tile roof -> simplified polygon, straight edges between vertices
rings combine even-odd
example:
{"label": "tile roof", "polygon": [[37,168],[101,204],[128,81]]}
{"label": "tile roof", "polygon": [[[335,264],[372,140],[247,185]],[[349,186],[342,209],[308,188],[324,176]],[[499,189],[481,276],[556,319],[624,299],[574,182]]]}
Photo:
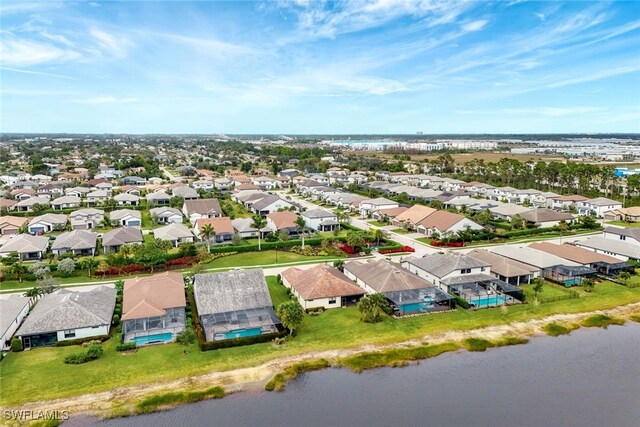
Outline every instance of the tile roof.
{"label": "tile roof", "polygon": [[586,265],[601,262],[611,264],[615,264],[620,262],[619,259],[603,254],[597,253],[593,251],[568,244],[563,244],[559,245],[548,242],[536,242],[529,245],[530,248],[543,251],[580,264]]}
{"label": "tile roof", "polygon": [[520,214],[521,217],[530,222],[538,223],[554,221],[559,221],[563,220],[568,221],[573,221],[574,217],[572,214],[564,212],[557,212],[557,211],[545,208],[540,208],[527,211]]}
{"label": "tile roof", "polygon": [[185,287],[182,273],[174,272],[165,272],[156,275],[131,279],[126,280],[124,284],[123,299],[123,313],[122,320],[139,319],[149,317],[163,316],[168,308],[186,307]]}
{"label": "tile roof", "polygon": [[111,230],[103,234],[102,241],[103,247],[114,246],[120,246],[124,244],[135,243],[141,243],[144,241],[142,233],[140,229],[132,227],[125,226]]}
{"label": "tile roof", "polygon": [[293,267],[286,270],[281,273],[282,276],[299,295],[305,300],[311,300],[323,298],[362,295],[366,293],[363,289],[355,284],[345,275],[337,269],[323,264],[319,264],[309,269],[303,270]]}
{"label": "tile roof", "polygon": [[464,219],[466,218],[462,215],[458,214],[439,210],[428,216],[419,222],[418,225],[428,229],[434,228],[441,231],[445,231]]}
{"label": "tile roof", "polygon": [[97,237],[96,233],[84,230],[75,230],[60,234],[54,241],[51,247],[52,250],[60,250],[64,249],[69,250],[76,250],[91,249],[96,247]]}
{"label": "tile roof", "polygon": [[413,224],[417,224],[421,221],[438,211],[436,209],[426,206],[418,205],[414,205],[409,208],[395,217],[395,220],[401,222],[407,222]]}
{"label": "tile roof", "polygon": [[416,257],[409,257],[402,260],[434,275],[441,278],[455,271],[463,269],[486,267],[490,267],[490,263],[474,258],[459,252],[454,253],[437,253],[425,256],[420,258]]}
{"label": "tile roof", "polygon": [[42,252],[46,252],[49,242],[49,238],[45,236],[34,236],[27,234],[21,234],[12,238],[0,247],[0,253],[8,253],[15,252],[19,253]]}
{"label": "tile roof", "polygon": [[483,249],[475,249],[467,254],[468,256],[490,264],[490,271],[507,278],[511,277],[528,275],[539,271],[539,268],[528,265],[502,256]]}
{"label": "tile roof", "polygon": [[234,228],[230,218],[228,217],[218,217],[214,218],[203,218],[196,220],[195,226],[200,232],[206,224],[210,224],[213,228],[216,234],[225,234],[223,233],[234,234]]}
{"label": "tile roof", "polygon": [[286,228],[297,228],[298,226],[296,223],[298,216],[296,213],[288,211],[284,211],[280,212],[276,212],[268,214],[267,216],[274,224],[277,230],[280,230]]}
{"label": "tile roof", "polygon": [[0,336],[3,336],[14,323],[17,317],[29,303],[29,298],[18,294],[11,294],[8,298],[0,299],[0,313],[3,313],[0,317]]}
{"label": "tile roof", "polygon": [[222,210],[219,203],[218,199],[214,198],[207,199],[185,200],[185,208],[187,215],[196,214],[222,214]]}
{"label": "tile roof", "polygon": [[236,270],[220,273],[195,274],[194,292],[198,313],[201,316],[209,314],[231,312],[264,307],[272,307],[273,305],[262,269],[253,269],[249,270]]}

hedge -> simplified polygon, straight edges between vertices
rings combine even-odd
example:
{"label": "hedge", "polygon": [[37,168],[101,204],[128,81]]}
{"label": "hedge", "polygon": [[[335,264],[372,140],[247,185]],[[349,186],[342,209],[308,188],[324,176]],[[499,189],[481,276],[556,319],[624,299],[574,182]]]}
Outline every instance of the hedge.
{"label": "hedge", "polygon": [[459,296],[454,294],[453,293],[454,300],[456,304],[456,306],[459,306],[465,309],[469,309],[470,306],[468,302]]}
{"label": "hedge", "polygon": [[110,338],[108,335],[102,335],[90,337],[80,338],[72,340],[59,341],[55,343],[55,347],[60,347],[76,345],[81,345],[86,342],[94,341],[98,341],[103,342]]}
{"label": "hedge", "polygon": [[248,345],[267,342],[271,341],[276,338],[281,338],[289,335],[287,329],[276,333],[269,334],[265,334],[249,337],[222,340],[218,341],[207,341],[199,343],[201,351],[207,351],[225,348]]}
{"label": "hedge", "polygon": [[126,343],[118,344],[116,347],[116,351],[119,351],[117,352],[132,350],[136,348],[136,344],[133,342],[130,342]]}

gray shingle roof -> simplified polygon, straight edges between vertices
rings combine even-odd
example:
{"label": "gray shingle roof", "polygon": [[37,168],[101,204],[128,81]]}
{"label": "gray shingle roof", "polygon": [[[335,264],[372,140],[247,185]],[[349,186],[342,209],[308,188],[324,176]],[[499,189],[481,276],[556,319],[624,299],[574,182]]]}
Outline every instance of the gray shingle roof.
{"label": "gray shingle roof", "polygon": [[1,247],[0,248],[0,253],[9,253],[14,252],[21,253],[42,252],[46,252],[48,246],[49,238],[44,236],[34,236],[27,234],[21,234],[16,237],[12,238]]}
{"label": "gray shingle roof", "polygon": [[254,308],[269,307],[273,305],[265,279],[263,270],[258,269],[240,270],[219,273],[195,274],[194,293],[199,316],[208,314],[230,312]]}
{"label": "gray shingle roof", "polygon": [[187,200],[184,204],[186,213],[189,215],[196,213],[199,214],[223,214],[218,199],[214,198],[206,199]]}
{"label": "gray shingle roof", "polygon": [[114,246],[119,246],[124,244],[133,243],[143,243],[143,236],[141,230],[131,227],[125,227],[114,229],[107,232],[103,235],[103,247]]}
{"label": "gray shingle roof", "polygon": [[52,250],[59,250],[63,249],[70,250],[74,250],[91,249],[96,247],[97,238],[97,234],[93,232],[82,230],[75,230],[60,234],[52,244]]}
{"label": "gray shingle roof", "polygon": [[253,202],[252,208],[255,210],[261,210],[280,200],[281,199],[277,196],[268,194],[264,197],[254,203]]}
{"label": "gray shingle roof", "polygon": [[441,254],[437,253],[435,254],[427,255],[421,258],[410,257],[403,260],[423,270],[441,278],[454,271],[464,269],[486,267],[490,267],[489,263],[473,258],[461,253],[447,253]]}
{"label": "gray shingle roof", "polygon": [[61,289],[45,296],[38,302],[16,334],[20,336],[74,329],[110,324],[115,305],[116,290],[105,286],[101,286],[85,292]]}
{"label": "gray shingle roof", "polygon": [[327,210],[323,209],[313,209],[301,213],[301,216],[308,218],[335,218],[336,214]]}
{"label": "gray shingle roof", "polygon": [[29,298],[20,295],[14,294],[5,299],[0,299],[0,336],[4,335],[20,313],[29,303]]}
{"label": "gray shingle roof", "polygon": [[344,267],[346,272],[348,271],[377,292],[385,292],[416,289],[421,289],[433,287],[432,283],[414,274],[394,263],[384,260],[374,260],[376,261],[363,262],[355,261],[347,262]]}
{"label": "gray shingle roof", "polygon": [[119,210],[115,210],[110,213],[110,220],[113,221],[119,220],[123,219],[128,216],[141,220],[141,212],[136,210],[128,209],[123,209]]}
{"label": "gray shingle roof", "polygon": [[167,240],[171,241],[179,239],[193,236],[192,232],[188,228],[182,224],[178,223],[173,223],[166,226],[153,230],[154,236],[162,240]]}

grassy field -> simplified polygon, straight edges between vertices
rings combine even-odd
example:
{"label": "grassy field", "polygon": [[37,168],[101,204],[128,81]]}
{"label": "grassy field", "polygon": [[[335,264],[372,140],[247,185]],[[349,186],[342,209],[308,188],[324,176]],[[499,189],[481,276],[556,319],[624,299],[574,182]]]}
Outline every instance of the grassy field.
{"label": "grassy field", "polygon": [[[563,297],[569,295],[571,291],[577,291],[582,288],[578,287],[568,288],[564,288],[560,286],[547,282],[546,281],[542,292],[540,292],[538,296],[541,298],[546,298]],[[531,285],[523,285],[521,286],[527,298],[527,301],[532,301],[534,297],[534,292]]]}
{"label": "grassy field", "polygon": [[266,265],[280,263],[288,263],[293,262],[318,260],[318,261],[334,259],[338,257],[314,256],[305,256],[290,252],[269,250],[258,252],[253,252],[241,253],[220,258],[203,265],[206,268],[220,268],[229,267],[227,268],[261,265]]}
{"label": "grassy field", "polygon": [[396,228],[398,229],[394,229],[390,230],[390,232],[400,234],[409,234],[414,232],[410,231],[400,228]]}
{"label": "grassy field", "polygon": [[[2,386],[0,405],[16,405],[31,401],[45,400],[101,391],[148,382],[167,381],[211,372],[258,365],[277,358],[330,349],[347,349],[368,344],[373,345],[388,344],[422,337],[429,334],[450,330],[467,330],[539,318],[559,313],[574,313],[604,309],[640,301],[640,288],[631,289],[608,282],[596,285],[594,291],[579,298],[538,305],[526,304],[509,307],[507,313],[497,308],[474,311],[459,310],[430,316],[420,316],[398,320],[388,319],[376,324],[366,324],[359,321],[359,313],[355,307],[327,311],[318,316],[306,316],[296,338],[282,347],[268,343],[204,352],[200,352],[195,344],[190,347],[187,355],[182,355],[182,347],[172,344],[143,348],[132,354],[125,355],[115,352],[116,340],[112,339],[104,344],[105,354],[102,359],[81,365],[67,365],[62,362],[65,356],[78,351],[78,347],[54,347],[9,354],[2,364],[0,379]],[[270,278],[269,285],[274,302],[284,300],[284,289]]]}
{"label": "grassy field", "polygon": [[378,227],[384,227],[391,224],[389,224],[389,223],[377,221],[371,221],[367,223],[369,224]]}

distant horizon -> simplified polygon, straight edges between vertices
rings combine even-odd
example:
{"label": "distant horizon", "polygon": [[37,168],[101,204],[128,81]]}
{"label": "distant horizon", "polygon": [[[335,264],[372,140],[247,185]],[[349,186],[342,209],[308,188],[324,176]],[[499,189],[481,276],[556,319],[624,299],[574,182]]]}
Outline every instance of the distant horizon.
{"label": "distant horizon", "polygon": [[120,134],[210,134],[212,129],[225,129],[228,134],[277,135],[285,128],[292,135],[399,135],[421,131],[429,135],[456,134],[567,134],[579,129],[583,134],[640,133],[640,9],[637,2],[531,1],[514,0],[499,2],[427,0],[131,1],[3,1],[0,6],[3,30],[0,34],[1,129],[15,133],[27,133]]}

